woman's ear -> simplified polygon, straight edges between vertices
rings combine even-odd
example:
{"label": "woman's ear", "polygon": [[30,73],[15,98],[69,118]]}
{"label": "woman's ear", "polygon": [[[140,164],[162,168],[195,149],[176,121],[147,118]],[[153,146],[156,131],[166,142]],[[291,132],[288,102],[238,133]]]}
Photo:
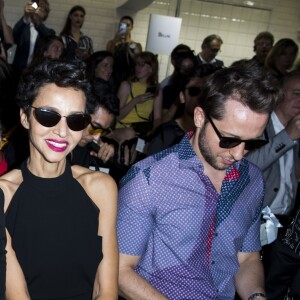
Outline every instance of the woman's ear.
{"label": "woman's ear", "polygon": [[27,114],[26,113],[22,107],[20,110],[20,121],[23,127],[27,129],[29,129],[30,125]]}
{"label": "woman's ear", "polygon": [[196,106],[196,108],[194,110],[194,122],[196,127],[202,128],[205,122],[205,114],[202,108],[198,106]]}

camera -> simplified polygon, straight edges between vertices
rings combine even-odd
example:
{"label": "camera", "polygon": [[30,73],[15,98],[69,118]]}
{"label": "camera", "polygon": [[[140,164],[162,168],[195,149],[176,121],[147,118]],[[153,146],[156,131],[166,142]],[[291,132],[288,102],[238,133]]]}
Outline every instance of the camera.
{"label": "camera", "polygon": [[39,0],[37,0],[33,2],[32,5],[33,8],[37,9],[39,5]]}

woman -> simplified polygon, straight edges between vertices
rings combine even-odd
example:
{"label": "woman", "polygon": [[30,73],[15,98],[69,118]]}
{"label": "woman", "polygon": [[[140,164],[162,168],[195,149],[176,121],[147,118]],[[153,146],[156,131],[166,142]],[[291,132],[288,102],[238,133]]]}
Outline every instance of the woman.
{"label": "woman", "polygon": [[77,5],[72,7],[68,15],[66,22],[62,31],[60,34],[61,35],[66,47],[65,56],[67,61],[74,61],[81,62],[86,60],[93,52],[93,46],[92,39],[81,32],[81,28],[83,25],[86,12],[82,6]]}
{"label": "woman", "polygon": [[30,156],[19,168],[5,174],[0,181],[0,187],[3,192],[5,201],[7,236],[7,279],[6,294],[8,299],[74,299],[79,300],[102,299],[117,299],[118,252],[115,226],[116,218],[116,201],[117,193],[115,183],[108,175],[78,166],[71,167],[66,157],[82,138],[83,131],[90,123],[90,117],[86,112],[86,100],[90,93],[90,88],[81,71],[75,65],[53,61],[40,64],[25,74],[21,80],[16,98],[20,107],[20,121],[29,133]]}
{"label": "woman", "polygon": [[294,63],[298,53],[298,46],[293,40],[288,38],[284,38],[277,41],[270,51],[266,59],[265,64],[266,68],[270,71],[274,78],[281,82],[283,78],[288,72],[292,67]]}
{"label": "woman", "polygon": [[86,73],[87,79],[91,82],[94,87],[103,86],[111,93],[116,94],[115,87],[112,78],[112,74],[113,72],[114,60],[111,52],[105,51],[97,51],[91,55],[87,61],[86,69]]}
{"label": "woman", "polygon": [[157,58],[152,52],[143,52],[136,55],[135,66],[135,75],[132,81],[123,81],[118,91],[118,97],[120,101],[120,113],[118,120],[117,129],[114,131],[113,138],[116,139],[120,144],[125,140],[135,137],[138,133],[132,128],[138,123],[144,125],[140,123],[150,124],[148,134],[153,131],[160,125],[162,116],[162,92],[158,82],[158,63]]}
{"label": "woman", "polygon": [[41,63],[44,59],[48,58],[49,59],[60,59],[62,56],[64,52],[65,47],[63,42],[61,38],[57,36],[53,35],[54,36],[48,36],[41,40],[34,55],[31,65],[35,65]]}

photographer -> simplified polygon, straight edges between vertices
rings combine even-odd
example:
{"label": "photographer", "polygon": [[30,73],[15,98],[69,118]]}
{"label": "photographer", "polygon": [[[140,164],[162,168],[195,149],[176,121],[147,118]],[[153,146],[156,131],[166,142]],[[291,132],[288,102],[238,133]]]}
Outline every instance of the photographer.
{"label": "photographer", "polygon": [[20,74],[27,65],[31,63],[37,42],[41,39],[51,35],[55,35],[55,31],[46,27],[44,23],[48,17],[50,10],[49,4],[47,0],[37,0],[33,2],[27,2],[24,9],[24,15],[16,24],[13,29],[13,35],[17,48],[13,63],[13,66],[17,74]]}

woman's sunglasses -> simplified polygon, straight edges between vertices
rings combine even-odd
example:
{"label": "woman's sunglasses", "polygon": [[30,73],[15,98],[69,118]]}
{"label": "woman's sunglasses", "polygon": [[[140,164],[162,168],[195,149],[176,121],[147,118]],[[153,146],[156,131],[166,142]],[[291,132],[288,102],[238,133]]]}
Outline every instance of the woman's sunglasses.
{"label": "woman's sunglasses", "polygon": [[48,127],[52,127],[58,124],[60,121],[62,117],[65,117],[67,122],[68,127],[73,131],[80,131],[87,127],[90,124],[91,118],[88,114],[84,113],[77,113],[71,114],[67,116],[63,116],[59,114],[58,112],[42,107],[36,108],[38,107],[31,106],[30,107],[34,109],[33,113],[36,120],[43,126]]}
{"label": "woman's sunglasses", "polygon": [[243,140],[238,138],[230,137],[223,137],[208,114],[206,114],[208,120],[212,126],[219,139],[220,139],[219,146],[226,149],[233,148],[241,144],[241,143],[245,143],[245,149],[248,150],[254,150],[259,148],[265,145],[269,142],[267,137],[266,135],[266,139],[255,139]]}

